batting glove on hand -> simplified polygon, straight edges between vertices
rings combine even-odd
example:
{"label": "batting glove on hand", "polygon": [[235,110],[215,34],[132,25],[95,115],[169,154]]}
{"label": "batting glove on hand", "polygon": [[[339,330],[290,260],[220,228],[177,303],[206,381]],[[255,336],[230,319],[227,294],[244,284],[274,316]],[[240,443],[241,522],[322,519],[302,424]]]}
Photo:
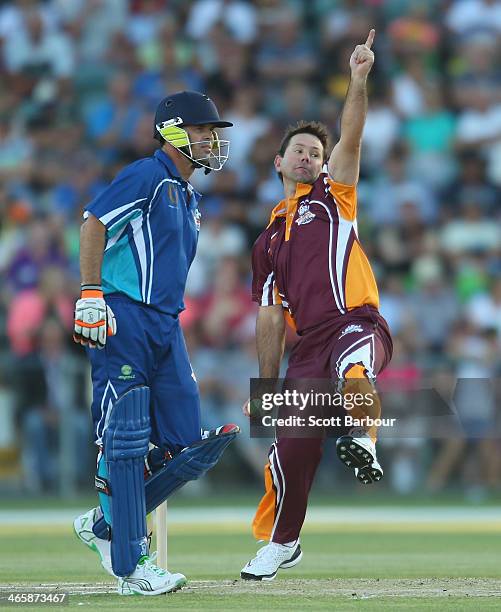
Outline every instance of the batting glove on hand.
{"label": "batting glove on hand", "polygon": [[94,348],[102,349],[105,347],[107,336],[115,335],[117,330],[115,317],[110,307],[105,304],[102,289],[98,286],[86,286],[82,286],[81,298],[76,302],[75,313],[74,332],[73,337],[75,342]]}

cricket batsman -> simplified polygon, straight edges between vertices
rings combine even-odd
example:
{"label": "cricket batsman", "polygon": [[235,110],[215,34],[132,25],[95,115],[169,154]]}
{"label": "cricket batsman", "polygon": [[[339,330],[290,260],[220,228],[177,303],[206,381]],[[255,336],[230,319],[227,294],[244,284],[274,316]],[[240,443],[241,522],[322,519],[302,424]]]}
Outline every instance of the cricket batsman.
{"label": "cricket batsman", "polygon": [[[329,134],[326,127],[318,122],[301,122],[287,130],[273,164],[283,183],[285,198],[274,209],[268,226],[255,242],[252,255],[253,277],[253,300],[259,304],[256,332],[260,377],[277,379],[283,353],[286,318],[292,320],[300,337],[291,352],[285,381],[320,379],[335,381],[344,394],[358,392],[371,400],[359,409],[361,428],[342,431],[336,446],[339,459],[354,472],[357,479],[364,484],[379,481],[384,473],[376,457],[376,427],[364,425],[380,416],[380,405],[373,386],[376,377],[391,359],[392,343],[387,324],[378,311],[379,303],[377,286],[369,262],[358,239],[356,187],[359,175],[361,140],[367,109],[367,78],[374,61],[372,47],[375,31],[371,30],[365,43],[356,47],[350,58],[351,78],[342,114],[340,139],[327,160]],[[297,438],[278,430],[265,467],[265,494],[260,503],[253,522],[255,539],[268,541],[241,571],[241,578],[249,580],[272,580],[280,568],[291,568],[301,561],[302,555],[299,539],[306,512],[309,492],[321,457],[324,438],[316,436]],[[244,413],[249,414],[250,404],[246,403]]]}
{"label": "cricket batsman", "polygon": [[203,93],[184,91],[165,97],[157,107],[154,122],[154,137],[161,145],[152,157],[138,160],[121,170],[110,185],[85,208],[80,243],[81,295],[75,310],[74,340],[85,346],[91,363],[93,391],[92,412],[95,442],[99,449],[95,482],[101,504],[74,520],[74,529],[79,539],[100,555],[103,568],[118,578],[118,593],[152,595],[178,590],[187,582],[182,574],[168,572],[155,565],[148,549],[146,515],[187,482],[200,476],[216,463],[226,446],[236,435],[238,428],[230,425],[202,434],[198,389],[188,356],[178,316],[184,308],[183,299],[188,271],[195,255],[200,224],[199,201],[201,197],[188,181],[195,169],[202,168],[207,172],[220,170],[228,157],[229,141],[220,139],[216,129],[233,126],[229,122],[221,120],[215,104]]}

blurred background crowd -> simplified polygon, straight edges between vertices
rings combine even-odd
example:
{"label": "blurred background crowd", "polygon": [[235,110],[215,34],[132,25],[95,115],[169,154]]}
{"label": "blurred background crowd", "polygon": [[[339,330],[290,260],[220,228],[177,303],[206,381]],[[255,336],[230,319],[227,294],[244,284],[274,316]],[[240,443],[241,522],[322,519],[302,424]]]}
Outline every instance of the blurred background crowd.
{"label": "blurred background crowd", "polygon": [[[376,62],[369,81],[370,108],[365,129],[359,196],[359,227],[362,243],[373,265],[380,289],[381,309],[394,335],[395,358],[380,380],[390,413],[417,419],[424,400],[415,400],[416,390],[431,386],[441,398],[452,398],[464,428],[463,434],[432,438],[433,432],[410,424],[408,437],[383,439],[380,450],[389,475],[382,487],[401,494],[459,490],[475,501],[495,492],[500,486],[500,440],[490,435],[496,427],[501,346],[501,230],[499,204],[501,185],[501,4],[495,0],[192,0],[19,0],[0,3],[0,488],[30,493],[59,492],[68,496],[79,488],[90,489],[94,462],[89,413],[89,374],[83,349],[71,343],[73,304],[79,290],[78,242],[82,208],[110,182],[121,166],[153,153],[152,114],[159,99],[182,88],[204,91],[214,99],[222,115],[236,124],[224,134],[231,139],[230,159],[221,173],[195,173],[193,183],[204,195],[198,255],[190,273],[183,324],[193,365],[201,390],[205,425],[242,420],[241,407],[249,392],[249,377],[257,375],[254,327],[256,307],[250,300],[250,249],[282,194],[272,163],[285,126],[301,118],[320,120],[330,127],[335,141],[349,76],[348,58],[354,46],[365,41],[369,28],[376,27]],[[246,430],[227,465],[238,485],[260,487],[267,440],[250,440]],[[328,451],[317,484],[337,494],[357,486]]]}

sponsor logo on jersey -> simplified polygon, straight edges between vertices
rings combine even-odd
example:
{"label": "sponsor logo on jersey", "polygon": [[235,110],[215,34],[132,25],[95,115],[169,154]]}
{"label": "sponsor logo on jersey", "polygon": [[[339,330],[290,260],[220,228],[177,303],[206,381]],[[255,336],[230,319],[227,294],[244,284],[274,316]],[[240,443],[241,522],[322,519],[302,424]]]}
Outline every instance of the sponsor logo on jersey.
{"label": "sponsor logo on jersey", "polygon": [[136,376],[133,372],[133,368],[129,365],[128,364],[124,364],[121,368],[121,375],[117,377],[119,378],[117,379],[124,380],[129,380],[134,379],[137,377]]}
{"label": "sponsor logo on jersey", "polygon": [[359,333],[363,331],[363,329],[361,325],[354,324],[350,324],[343,330],[338,339],[340,339],[344,336],[351,333],[358,332],[360,332]]}
{"label": "sponsor logo on jersey", "polygon": [[309,210],[309,204],[302,204],[299,208],[298,213],[298,217],[295,222],[299,225],[301,225],[309,223],[317,216]]}

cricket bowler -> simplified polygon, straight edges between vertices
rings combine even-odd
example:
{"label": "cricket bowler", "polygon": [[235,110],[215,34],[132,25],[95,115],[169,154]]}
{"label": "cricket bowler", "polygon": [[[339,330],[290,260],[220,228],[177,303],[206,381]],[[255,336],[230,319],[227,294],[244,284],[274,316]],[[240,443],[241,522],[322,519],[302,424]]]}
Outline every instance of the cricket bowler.
{"label": "cricket bowler", "polygon": [[[327,379],[341,383],[343,393],[372,390],[375,400],[370,408],[365,406],[359,412],[360,424],[380,416],[380,406],[373,385],[376,377],[391,359],[392,343],[387,323],[379,313],[378,291],[372,270],[358,238],[356,185],[359,177],[361,141],[367,110],[367,78],[374,61],[372,47],[375,31],[371,30],[365,43],[356,47],[350,58],[351,78],[342,114],[340,139],[327,160],[329,135],[326,126],[316,122],[301,122],[287,130],[274,163],[276,170],[283,182],[285,197],[274,209],[268,226],[254,244],[252,256],[253,278],[253,300],[259,304],[256,331],[260,378],[278,378],[283,353],[286,318],[292,320],[300,337],[291,352],[285,381],[305,379]],[[322,453],[324,437],[288,437],[278,428],[265,465],[265,492],[253,520],[253,532],[256,539],[268,542],[241,571],[241,578],[248,580],[272,580],[279,570],[296,566],[303,557],[299,539],[307,507],[309,493]],[[376,457],[376,426],[346,429],[337,441],[337,453],[340,460],[353,471],[359,481],[366,484],[380,480],[384,473]],[[243,409],[248,415],[250,403]]]}

